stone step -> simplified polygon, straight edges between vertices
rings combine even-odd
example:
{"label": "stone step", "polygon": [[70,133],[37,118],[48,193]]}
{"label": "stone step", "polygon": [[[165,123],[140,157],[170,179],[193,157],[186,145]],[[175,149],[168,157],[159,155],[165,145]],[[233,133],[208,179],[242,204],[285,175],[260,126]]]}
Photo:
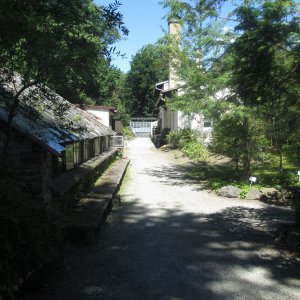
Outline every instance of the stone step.
{"label": "stone step", "polygon": [[119,189],[130,161],[126,159],[120,159],[112,164],[100,178],[96,181],[91,193],[81,198],[74,209],[66,218],[64,224],[64,233],[66,240],[72,243],[84,243],[86,242],[95,244],[97,240],[97,234],[99,229],[106,218],[112,206],[112,201]]}

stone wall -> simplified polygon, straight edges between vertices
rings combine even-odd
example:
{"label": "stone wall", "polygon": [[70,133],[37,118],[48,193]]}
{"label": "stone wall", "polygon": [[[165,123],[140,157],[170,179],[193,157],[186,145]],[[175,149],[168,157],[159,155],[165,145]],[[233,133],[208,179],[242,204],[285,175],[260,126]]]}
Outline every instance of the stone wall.
{"label": "stone wall", "polygon": [[[53,155],[25,135],[21,134],[14,130],[12,138],[9,148],[9,158],[13,166],[20,175],[22,179],[22,183],[25,183],[30,193],[39,197],[47,204],[53,200],[58,203],[63,210],[67,210],[73,206],[82,194],[89,190],[98,177],[103,173],[110,163],[114,160],[118,153],[118,149],[108,150],[73,169],[62,173],[52,179]],[[4,132],[5,128],[4,123],[0,124],[0,153],[2,151],[6,137]]]}
{"label": "stone wall", "polygon": [[62,210],[66,212],[70,210],[77,202],[81,196],[89,191],[98,177],[105,171],[112,161],[114,161],[118,153],[118,149],[112,149],[90,160],[74,169],[60,175],[54,178],[52,187],[54,200],[58,203]]}
{"label": "stone wall", "polygon": [[[19,172],[19,176],[23,179],[27,187],[29,192],[35,195],[42,195],[42,187],[41,166],[45,157],[45,151],[36,143],[32,141],[27,137],[13,130],[11,141],[9,147],[9,152],[8,159],[10,164],[11,162],[12,167],[16,169],[16,172]],[[3,124],[4,123],[0,123],[0,153],[2,153],[3,148],[6,137],[4,130],[5,128]]]}

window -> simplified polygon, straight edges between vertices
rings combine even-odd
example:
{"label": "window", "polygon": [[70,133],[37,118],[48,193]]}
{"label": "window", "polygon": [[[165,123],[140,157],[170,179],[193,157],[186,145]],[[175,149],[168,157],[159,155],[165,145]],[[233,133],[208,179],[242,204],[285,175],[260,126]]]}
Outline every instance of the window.
{"label": "window", "polygon": [[100,137],[96,137],[98,138],[95,138],[95,156],[100,154]]}
{"label": "window", "polygon": [[95,155],[95,139],[91,139],[90,141],[89,139],[89,158],[93,158]]}
{"label": "window", "polygon": [[81,154],[82,150],[81,143],[77,142],[78,143],[74,143],[74,164],[77,165],[81,164],[82,162],[82,152]]}
{"label": "window", "polygon": [[101,153],[105,151],[105,137],[102,136],[101,139]]}
{"label": "window", "polygon": [[84,142],[83,151],[83,160],[86,161],[89,159],[89,140],[85,140]]}
{"label": "window", "polygon": [[81,141],[79,145],[80,159],[80,163],[83,163],[84,161],[84,141]]}
{"label": "window", "polygon": [[70,144],[65,146],[65,160],[66,158],[65,162],[66,170],[69,170],[74,168],[74,145],[72,144]]}
{"label": "window", "polygon": [[103,145],[104,143],[103,147],[104,151],[107,151],[108,149],[108,140],[106,136],[104,137],[103,138]]}

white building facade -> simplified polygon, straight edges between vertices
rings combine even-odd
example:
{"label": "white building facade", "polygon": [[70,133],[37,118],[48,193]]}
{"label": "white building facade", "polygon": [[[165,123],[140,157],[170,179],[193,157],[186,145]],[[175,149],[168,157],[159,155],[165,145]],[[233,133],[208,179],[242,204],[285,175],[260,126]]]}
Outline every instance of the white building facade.
{"label": "white building facade", "polygon": [[[165,101],[166,96],[170,98],[175,95],[180,96],[184,95],[184,85],[186,84],[177,77],[174,67],[172,63],[170,63],[169,72],[169,80],[162,82],[156,84],[156,91],[155,91],[157,98],[156,107],[158,110],[158,126],[161,132],[165,129],[169,129],[173,131],[179,130],[188,129],[195,131],[199,133],[199,137],[205,142],[209,142],[212,126],[211,122],[205,120],[203,114],[195,113],[191,113],[187,114],[182,111],[172,111],[167,105]],[[180,40],[180,26],[178,20],[169,20],[169,34],[174,35],[176,40]]]}

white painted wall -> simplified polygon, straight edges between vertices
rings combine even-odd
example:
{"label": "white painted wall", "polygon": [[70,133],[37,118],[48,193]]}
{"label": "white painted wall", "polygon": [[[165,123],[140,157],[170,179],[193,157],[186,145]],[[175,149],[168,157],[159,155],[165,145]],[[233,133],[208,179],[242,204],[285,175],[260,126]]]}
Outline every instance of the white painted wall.
{"label": "white painted wall", "polygon": [[100,110],[88,109],[87,111],[93,114],[98,118],[100,119],[100,120],[105,126],[110,127],[111,127],[110,124],[110,114],[108,110]]}
{"label": "white painted wall", "polygon": [[[173,112],[168,108],[166,109],[160,106],[159,111],[159,117],[161,129],[168,128],[172,130],[179,130],[188,129],[197,131],[202,139],[205,139],[208,134],[207,132],[210,132],[212,128],[204,128],[204,117],[201,113],[197,114],[196,113],[192,114],[187,114],[181,111],[177,111]],[[165,91],[170,89],[174,89],[179,88],[176,91],[177,95],[180,96],[184,95],[184,82],[179,80],[178,78],[174,79],[176,76],[172,77],[171,71],[170,73],[169,81],[165,83],[162,90]],[[217,96],[221,97],[228,94],[228,91],[223,91],[225,92]]]}
{"label": "white painted wall", "polygon": [[168,128],[172,130],[178,130],[189,129],[197,131],[199,133],[199,137],[206,140],[211,133],[212,127],[204,127],[204,116],[201,114],[187,114],[181,111],[170,111],[170,108],[165,109],[161,106],[159,109],[159,117],[161,124],[161,129]]}

